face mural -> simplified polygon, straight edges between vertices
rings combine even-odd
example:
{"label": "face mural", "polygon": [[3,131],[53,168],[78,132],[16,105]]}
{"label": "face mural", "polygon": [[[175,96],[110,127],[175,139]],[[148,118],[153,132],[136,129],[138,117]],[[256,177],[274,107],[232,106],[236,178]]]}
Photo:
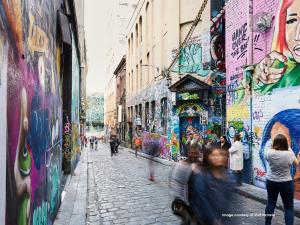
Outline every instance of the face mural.
{"label": "face mural", "polygon": [[[258,186],[265,187],[266,174],[268,165],[264,158],[264,153],[270,150],[272,146],[272,141],[277,134],[283,134],[288,139],[289,145],[295,154],[299,153],[300,140],[299,136],[300,106],[299,98],[300,84],[300,56],[299,52],[300,42],[299,35],[300,21],[299,17],[300,13],[300,2],[295,0],[273,0],[273,5],[269,12],[274,12],[274,18],[273,25],[263,36],[258,32],[253,34],[254,38],[254,63],[257,63],[254,73],[253,89],[254,93],[253,98],[251,115],[252,119],[252,136],[251,134],[253,149],[253,183]],[[292,167],[291,174],[295,181],[295,198],[300,199],[300,175],[299,168]],[[259,14],[263,6],[263,2],[255,1],[254,8],[254,15]]]}
{"label": "face mural", "polygon": [[300,2],[295,0],[281,0],[278,13],[276,20],[274,35],[273,36],[271,52],[264,57],[259,63],[255,69],[254,77],[255,79],[254,85],[254,90],[259,93],[270,93],[273,89],[300,85],[300,78],[299,74],[300,70],[300,30]]}
{"label": "face mural", "polygon": [[56,27],[51,25],[56,23],[56,14],[60,6],[61,1],[38,1],[2,0],[0,4],[0,16],[1,32],[7,39],[7,49],[4,59],[0,60],[1,72],[4,67],[4,61],[7,66],[7,154],[6,205],[6,225],[47,225],[52,224],[58,209],[60,202],[61,182],[60,178],[61,170],[61,147],[62,105],[59,85],[60,77],[56,60],[58,51],[56,49]]}
{"label": "face mural", "polygon": [[[263,133],[260,151],[260,157],[262,161],[265,171],[267,168],[267,163],[264,158],[265,152],[271,148],[272,140],[279,134],[283,134],[287,139],[290,147],[296,155],[299,153],[300,143],[300,109],[289,109],[280,112],[273,117],[266,125]],[[295,185],[296,187],[295,194],[297,198],[300,198],[300,172],[299,168],[292,167],[291,173],[295,180]]]}

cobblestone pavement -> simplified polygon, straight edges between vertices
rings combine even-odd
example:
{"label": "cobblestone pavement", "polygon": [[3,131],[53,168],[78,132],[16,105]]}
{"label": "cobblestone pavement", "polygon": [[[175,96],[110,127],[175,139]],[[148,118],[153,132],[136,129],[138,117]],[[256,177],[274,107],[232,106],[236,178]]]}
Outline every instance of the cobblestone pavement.
{"label": "cobblestone pavement", "polygon": [[[169,192],[167,180],[169,171],[171,167],[156,163],[156,181],[152,182],[148,181],[148,160],[141,157],[137,157],[125,150],[120,150],[118,156],[111,158],[108,146],[99,144],[98,151],[90,150],[88,154],[88,201],[87,224],[92,225],[126,224],[127,225],[158,224],[175,225],[180,224],[180,219],[172,214],[170,207],[172,198]],[[261,203],[243,196],[239,196],[237,204],[237,213],[242,213],[250,217],[243,217],[240,224],[251,225],[260,225],[264,224],[264,217],[258,215],[264,212],[265,206]],[[282,211],[276,210],[273,225],[279,225],[284,224]],[[300,224],[300,219],[295,217],[295,224]],[[254,213],[251,217],[250,213]]]}

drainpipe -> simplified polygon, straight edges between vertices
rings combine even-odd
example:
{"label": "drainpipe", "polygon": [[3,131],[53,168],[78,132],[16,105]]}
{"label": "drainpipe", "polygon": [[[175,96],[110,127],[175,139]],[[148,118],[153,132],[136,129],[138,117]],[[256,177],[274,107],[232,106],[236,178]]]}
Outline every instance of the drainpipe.
{"label": "drainpipe", "polygon": [[246,80],[248,84],[247,87],[249,88],[250,102],[250,110],[249,108],[250,114],[250,138],[249,151],[249,155],[251,163],[250,167],[251,169],[250,181],[253,185],[253,155],[252,157],[253,149],[253,140],[252,136],[253,132],[253,120],[252,116],[253,108],[253,97],[252,80],[253,82],[252,76],[254,68],[253,65],[253,0],[248,0],[248,10],[249,8],[248,15],[248,20],[249,36],[248,55],[248,64],[249,66],[246,72]]}

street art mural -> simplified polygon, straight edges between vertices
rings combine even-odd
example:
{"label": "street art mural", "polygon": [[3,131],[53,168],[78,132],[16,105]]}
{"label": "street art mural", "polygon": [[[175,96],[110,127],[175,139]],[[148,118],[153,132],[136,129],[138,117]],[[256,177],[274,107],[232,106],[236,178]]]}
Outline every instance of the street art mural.
{"label": "street art mural", "polygon": [[57,57],[56,42],[57,33],[56,26],[48,26],[56,23],[56,13],[60,7],[61,1],[20,1],[2,0],[0,4],[0,29],[1,33],[0,44],[0,52],[1,76],[7,76],[7,147],[6,212],[6,225],[37,225],[52,224],[60,203],[61,183],[60,179],[62,159],[61,147],[62,137],[62,103],[59,85],[60,77],[56,61]]}
{"label": "street art mural", "polygon": [[[225,72],[225,18],[224,1],[222,0],[220,1],[211,1],[211,26],[210,31],[211,39],[210,43],[211,63],[211,69],[216,69],[220,72]],[[223,75],[223,80],[225,80],[224,77]]]}
{"label": "street art mural", "polygon": [[[227,117],[228,135],[238,132],[242,132],[243,136],[243,143],[248,142],[253,165],[252,170],[253,183],[258,186],[265,188],[266,174],[268,166],[263,154],[271,148],[273,138],[280,133],[286,136],[292,149],[296,155],[299,150],[299,118],[300,104],[299,100],[300,82],[298,74],[299,72],[298,35],[298,30],[299,22],[296,15],[300,12],[300,2],[293,0],[276,0],[268,1],[268,3],[257,0],[253,2],[253,14],[254,22],[253,43],[249,43],[249,29],[247,23],[247,9],[243,1],[229,1],[225,10],[231,13],[226,13],[226,31],[227,49],[226,53],[227,69]],[[248,58],[248,51],[252,45],[253,59],[255,64],[252,83],[252,91],[247,84],[249,81],[247,72],[243,71],[243,66],[247,64]],[[300,199],[300,168],[292,168],[291,173],[295,180],[295,198]],[[269,15],[271,19],[271,27],[262,31],[256,27],[257,22],[263,15]],[[239,28],[235,30],[237,23]]]}
{"label": "street art mural", "polygon": [[80,100],[80,86],[79,88],[80,78],[79,63],[77,49],[75,43],[74,33],[73,35],[72,33],[72,98],[71,109],[72,137],[72,142],[71,161],[72,171],[73,171],[79,158],[80,150],[80,125],[79,110]]}
{"label": "street art mural", "polygon": [[[265,34],[265,38],[261,37],[258,32],[253,33],[257,40],[256,47],[254,51],[254,58],[257,65],[254,70],[253,91],[256,97],[253,100],[253,107],[252,114],[254,127],[258,128],[262,131],[258,142],[254,147],[253,153],[254,161],[254,180],[257,185],[264,187],[267,164],[263,157],[263,153],[269,150],[273,138],[279,133],[286,136],[293,151],[297,154],[299,151],[299,134],[298,126],[300,106],[299,102],[300,80],[298,75],[299,71],[299,59],[297,46],[299,45],[297,29],[299,22],[296,15],[300,12],[300,6],[299,1],[273,0],[268,12],[273,17],[272,26]],[[293,168],[291,173],[295,180],[295,197],[300,200],[300,168]],[[254,5],[254,15],[260,15],[261,11],[261,4],[257,0]],[[264,40],[266,44],[262,45]]]}
{"label": "street art mural", "polygon": [[250,92],[247,86],[247,78],[246,74],[243,70],[243,66],[247,64],[248,60],[249,33],[248,24],[248,20],[246,16],[242,16],[248,14],[248,7],[244,1],[238,0],[240,1],[230,1],[225,5],[226,17],[225,27],[226,33],[226,109],[226,126],[227,128],[226,135],[228,139],[232,143],[235,134],[240,134],[242,137],[242,141],[244,148],[244,171],[243,176],[244,182],[250,183],[252,178],[252,168],[251,164],[252,158],[251,137],[252,139],[250,100]]}
{"label": "street art mural", "polygon": [[255,91],[263,94],[271,93],[273,89],[300,85],[300,78],[298,74],[300,70],[300,59],[299,48],[298,32],[297,28],[299,25],[298,17],[297,16],[300,12],[300,1],[291,1],[283,0],[278,2],[278,10],[274,26],[273,36],[271,40],[269,38],[269,43],[272,44],[263,59],[259,62],[255,69],[254,74],[255,85],[254,88]]}

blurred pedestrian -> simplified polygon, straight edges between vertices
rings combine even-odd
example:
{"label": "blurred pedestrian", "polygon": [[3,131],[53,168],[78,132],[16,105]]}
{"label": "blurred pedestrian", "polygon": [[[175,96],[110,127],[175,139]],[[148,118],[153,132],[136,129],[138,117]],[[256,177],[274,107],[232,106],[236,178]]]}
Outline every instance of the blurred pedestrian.
{"label": "blurred pedestrian", "polygon": [[241,142],[241,138],[239,134],[236,134],[234,137],[234,142],[229,151],[230,168],[234,173],[236,177],[236,182],[237,186],[241,186],[242,184],[242,180],[243,162],[243,155],[244,147],[242,143]]}
{"label": "blurred pedestrian", "polygon": [[226,167],[226,161],[224,151],[220,149],[212,149],[207,149],[204,153],[202,166],[201,170],[193,170],[193,173],[190,179],[189,186],[190,191],[189,196],[189,200],[192,210],[194,214],[194,218],[197,222],[197,224],[213,225],[234,224],[232,221],[228,222],[228,218],[224,217],[223,215],[228,213],[232,213],[233,192],[233,187],[229,181],[227,172]]}
{"label": "blurred pedestrian", "polygon": [[215,148],[219,148],[223,150],[224,150],[225,154],[226,152],[227,162],[227,166],[228,164],[227,168],[230,167],[229,162],[229,150],[231,146],[230,142],[228,141],[226,136],[225,135],[221,135],[223,136],[220,136],[219,140],[214,146]]}
{"label": "blurred pedestrian", "polygon": [[140,137],[136,137],[134,141],[135,151],[135,155],[137,158],[137,152],[141,150],[142,142]]}
{"label": "blurred pedestrian", "polygon": [[84,143],[85,147],[87,147],[88,139],[85,134],[84,137]]}
{"label": "blurred pedestrian", "polygon": [[98,146],[98,138],[96,136],[95,141],[95,150],[97,150]]}
{"label": "blurred pedestrian", "polygon": [[116,139],[116,135],[112,134],[110,137],[109,144],[110,142],[111,156],[111,158],[114,154],[116,157],[116,152],[115,151],[117,143]]}
{"label": "blurred pedestrian", "polygon": [[118,148],[121,143],[117,135],[115,135],[115,143],[116,141],[115,148],[115,153],[118,153]]}
{"label": "blurred pedestrian", "polygon": [[159,156],[160,152],[160,147],[159,143],[155,142],[153,143],[149,146],[148,152],[149,156],[148,164],[149,166],[149,180],[151,181],[155,181],[154,177],[155,169],[155,165],[154,158]]}
{"label": "blurred pedestrian", "polygon": [[171,171],[170,176],[170,187],[174,196],[174,199],[172,203],[172,210],[174,214],[181,216],[182,220],[182,224],[190,224],[192,221],[193,213],[188,199],[189,193],[189,180],[194,168],[198,168],[198,164],[199,152],[197,148],[193,148],[189,152],[188,158],[182,157],[179,162],[175,163]]}
{"label": "blurred pedestrian", "polygon": [[265,225],[271,225],[271,222],[274,212],[279,192],[282,199],[284,206],[284,215],[286,225],[294,225],[294,184],[293,179],[290,172],[293,164],[296,168],[299,164],[300,154],[296,157],[293,151],[289,147],[287,139],[284,135],[278,134],[275,138],[272,145],[271,149],[265,153],[265,158],[269,165],[267,169],[266,182],[266,186],[268,195],[268,199],[265,212],[266,216],[265,221]]}
{"label": "blurred pedestrian", "polygon": [[94,147],[94,137],[92,135],[90,138],[90,147],[92,151]]}

